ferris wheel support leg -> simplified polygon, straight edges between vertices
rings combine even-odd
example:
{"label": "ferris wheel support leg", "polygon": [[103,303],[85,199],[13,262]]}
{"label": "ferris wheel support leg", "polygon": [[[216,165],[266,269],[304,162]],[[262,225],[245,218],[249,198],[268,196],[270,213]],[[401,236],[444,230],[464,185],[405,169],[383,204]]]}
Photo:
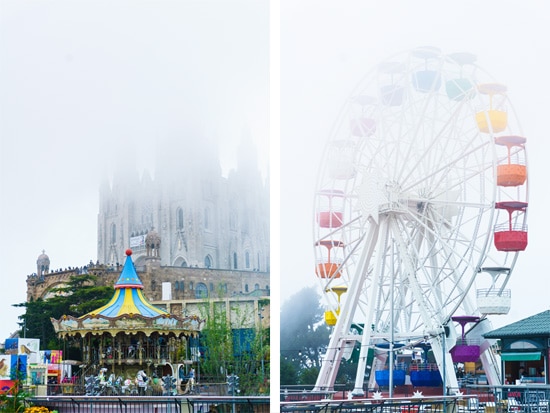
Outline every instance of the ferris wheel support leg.
{"label": "ferris wheel support leg", "polygon": [[481,345],[480,351],[481,349],[480,359],[489,385],[501,385],[502,381],[500,369],[500,362],[491,348],[491,343],[486,339]]}
{"label": "ferris wheel support leg", "polygon": [[470,334],[471,335],[479,340],[480,344],[480,359],[489,385],[502,385],[501,366],[501,358],[494,353],[491,347],[497,340],[489,340],[484,338],[483,335],[493,329],[491,319],[485,318],[478,323]]}
{"label": "ferris wheel support leg", "polygon": [[332,334],[327,351],[322,364],[314,389],[316,391],[332,390],[340,364],[352,321],[354,316],[363,287],[365,281],[367,264],[372,256],[378,234],[378,226],[375,226],[365,241],[366,246],[363,251],[357,271],[353,279],[349,289],[350,293],[342,308],[341,314],[337,321]]}
{"label": "ferris wheel support leg", "polygon": [[[371,340],[371,330],[368,326],[373,325],[374,311],[374,306],[369,304],[369,310],[365,318],[363,331],[362,335],[360,352],[356,374],[356,379],[352,395],[357,396],[364,396],[363,386],[369,347],[369,344]],[[376,268],[373,275],[373,280],[371,286],[371,295],[369,299],[369,303],[374,303],[377,295],[379,294],[379,283],[381,262],[382,254],[379,254],[379,259],[376,264]],[[380,231],[384,234],[388,227],[387,222],[387,217],[381,217],[381,221],[377,232]],[[355,277],[364,279],[367,266],[365,260],[360,267],[363,268],[363,274],[357,274]],[[375,246],[371,245],[371,251]],[[370,262],[370,255],[368,255],[368,259]]]}
{"label": "ferris wheel support leg", "polygon": [[364,396],[363,386],[369,347],[368,344],[362,344],[370,342],[370,329],[367,328],[367,322],[365,325],[362,337],[360,353],[357,367],[355,384],[352,393],[353,396]]}
{"label": "ferris wheel support leg", "polygon": [[317,380],[313,391],[320,392],[333,390],[337,372],[341,361],[344,348],[341,338],[334,333],[330,340],[328,349],[323,358],[323,360]]}
{"label": "ferris wheel support leg", "polygon": [[442,379],[445,384],[445,388],[444,391],[445,395],[455,393],[459,388],[458,381],[455,374],[453,361],[447,345],[445,349],[443,349],[442,340],[446,340],[446,344],[448,344],[446,338],[440,336],[433,339],[431,343],[433,353],[437,363]]}

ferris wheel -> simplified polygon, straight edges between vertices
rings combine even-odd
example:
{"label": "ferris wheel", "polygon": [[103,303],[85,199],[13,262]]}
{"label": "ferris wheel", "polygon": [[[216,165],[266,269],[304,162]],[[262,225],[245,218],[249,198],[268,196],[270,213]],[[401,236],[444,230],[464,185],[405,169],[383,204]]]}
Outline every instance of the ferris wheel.
{"label": "ferris wheel", "polygon": [[[381,63],[368,73],[345,103],[332,131],[324,152],[315,195],[314,247],[316,262],[315,272],[325,294],[326,305],[325,320],[333,329],[315,389],[332,389],[342,356],[347,359],[358,341],[360,346],[354,394],[361,394],[369,349],[381,342],[409,344],[422,339],[429,340],[439,367],[459,361],[460,345],[466,345],[463,325],[461,331],[453,317],[466,316],[468,320],[479,322],[487,320],[488,315],[505,313],[510,309],[511,292],[506,287],[519,253],[527,247],[527,164],[524,138],[504,85],[496,82],[477,65],[475,56],[468,53],[443,54],[438,48],[423,47],[398,54]],[[478,346],[476,358],[480,358],[495,381],[499,365]],[[453,388],[458,383],[450,367],[442,378]]]}

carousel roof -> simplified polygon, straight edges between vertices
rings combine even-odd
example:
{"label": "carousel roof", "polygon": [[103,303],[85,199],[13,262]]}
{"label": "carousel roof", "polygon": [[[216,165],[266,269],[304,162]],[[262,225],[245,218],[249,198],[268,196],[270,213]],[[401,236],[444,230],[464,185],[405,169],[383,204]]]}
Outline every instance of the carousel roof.
{"label": "carousel roof", "polygon": [[61,336],[72,335],[101,334],[105,332],[116,336],[119,332],[132,333],[140,331],[148,335],[153,333],[183,335],[197,335],[200,330],[202,322],[197,316],[181,317],[169,313],[151,304],[142,293],[143,285],[136,271],[131,256],[132,250],[126,250],[127,258],[119,278],[114,286],[115,292],[110,301],[105,305],[80,317],[75,317],[67,315],[62,316],[59,320],[51,319],[55,331]]}
{"label": "carousel roof", "polygon": [[[169,315],[166,311],[156,307],[149,303],[142,293],[143,285],[135,269],[134,263],[131,258],[132,251],[127,249],[126,253],[127,257],[122,271],[118,280],[114,286],[115,292],[110,301],[104,306],[92,311],[87,314],[96,316],[100,315],[108,317],[115,317],[123,315],[141,315],[147,317],[154,317],[160,315]],[[81,317],[82,319],[87,315]]]}

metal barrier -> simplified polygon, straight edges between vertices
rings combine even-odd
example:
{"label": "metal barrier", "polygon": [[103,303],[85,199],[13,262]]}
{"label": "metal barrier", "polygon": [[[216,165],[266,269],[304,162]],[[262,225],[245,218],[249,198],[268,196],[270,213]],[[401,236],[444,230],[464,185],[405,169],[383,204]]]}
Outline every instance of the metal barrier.
{"label": "metal barrier", "polygon": [[381,393],[375,398],[340,398],[338,393],[300,392],[290,392],[286,389],[281,390],[280,412],[313,413],[352,413],[356,412],[379,413],[550,413],[550,385],[517,386],[509,385],[498,386],[482,385],[473,385],[460,389],[461,393],[451,396],[431,396],[416,394],[411,397],[382,397]]}
{"label": "metal barrier", "polygon": [[154,397],[131,397],[127,396],[117,397],[110,397],[106,396],[96,397],[77,396],[73,397],[59,396],[51,396],[49,397],[35,397],[28,400],[33,406],[44,406],[51,410],[55,410],[59,413],[78,413],[82,412],[107,413],[207,413],[270,413],[269,397],[186,397],[176,396]]}
{"label": "metal barrier", "polygon": [[314,402],[309,401],[303,402],[281,402],[280,412],[329,413],[353,413],[357,412],[374,413],[438,413],[458,413],[460,404],[458,403],[465,399],[454,396],[442,396],[438,397],[406,398],[333,400],[321,400]]}

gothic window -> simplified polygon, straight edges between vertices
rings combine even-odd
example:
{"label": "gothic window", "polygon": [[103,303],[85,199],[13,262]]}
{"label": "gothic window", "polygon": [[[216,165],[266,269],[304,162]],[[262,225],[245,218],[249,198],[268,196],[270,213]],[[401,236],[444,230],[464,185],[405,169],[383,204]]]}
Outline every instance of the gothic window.
{"label": "gothic window", "polygon": [[183,210],[182,208],[178,208],[177,211],[177,229],[179,230],[183,230],[184,228],[184,217]]}
{"label": "gothic window", "polygon": [[233,269],[237,269],[238,268],[237,255],[235,251],[233,254]]}
{"label": "gothic window", "polygon": [[248,284],[245,284],[245,292],[248,293],[249,292],[249,288]]}
{"label": "gothic window", "polygon": [[212,259],[210,255],[208,255],[205,257],[204,264],[205,262],[205,267],[207,268],[211,268],[212,266]]}
{"label": "gothic window", "polygon": [[261,271],[261,259],[259,251],[257,254],[257,270],[260,271]]}
{"label": "gothic window", "polygon": [[259,290],[259,285],[257,282],[254,286],[254,290]]}
{"label": "gothic window", "polygon": [[250,255],[248,251],[246,251],[245,254],[245,268],[249,269],[250,267]]}
{"label": "gothic window", "polygon": [[111,244],[115,244],[116,242],[116,224],[112,223],[111,226]]}
{"label": "gothic window", "polygon": [[188,265],[186,261],[187,260],[183,260],[181,264],[181,267],[188,267]]}
{"label": "gothic window", "polygon": [[207,298],[208,296],[208,289],[205,283],[197,283],[196,287],[195,288],[195,298]]}

